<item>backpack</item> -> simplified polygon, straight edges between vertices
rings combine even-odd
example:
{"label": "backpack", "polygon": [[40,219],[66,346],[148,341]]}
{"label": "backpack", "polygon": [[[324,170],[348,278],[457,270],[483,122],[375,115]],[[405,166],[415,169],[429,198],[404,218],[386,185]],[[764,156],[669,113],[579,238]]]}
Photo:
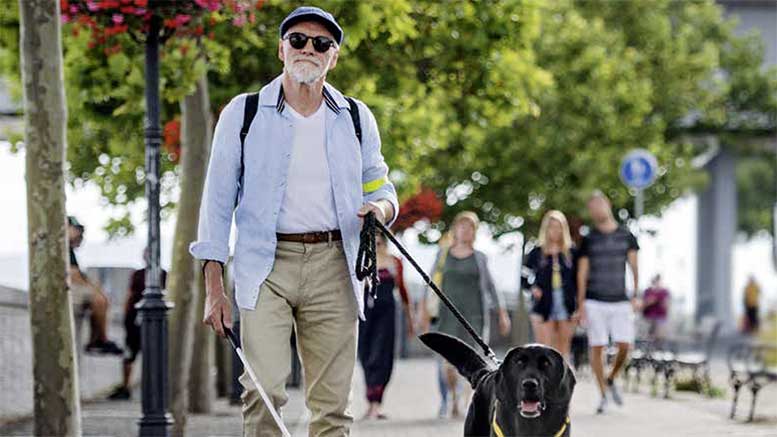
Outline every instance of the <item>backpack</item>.
{"label": "backpack", "polygon": [[[240,153],[240,165],[238,183],[238,189],[235,201],[235,206],[237,206],[239,197],[243,189],[244,167],[244,145],[245,139],[258,109],[259,99],[259,93],[252,93],[247,95],[244,108],[244,115],[240,135],[240,142],[241,146]],[[350,97],[345,97],[349,104],[349,110],[357,139],[361,146],[362,140],[362,132],[358,107],[355,101]]]}

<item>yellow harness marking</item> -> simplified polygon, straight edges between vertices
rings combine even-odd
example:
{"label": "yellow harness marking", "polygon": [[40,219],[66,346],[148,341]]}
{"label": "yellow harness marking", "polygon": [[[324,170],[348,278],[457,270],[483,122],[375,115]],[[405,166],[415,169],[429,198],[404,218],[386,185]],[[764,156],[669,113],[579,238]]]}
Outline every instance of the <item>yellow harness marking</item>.
{"label": "yellow harness marking", "polygon": [[555,437],[561,437],[565,432],[570,422],[570,418],[567,416],[565,419],[564,423],[561,428],[554,436]]}
{"label": "yellow harness marking", "polygon": [[[494,433],[497,437],[505,437],[504,433],[499,425],[496,420],[497,412],[499,404],[498,401],[495,404],[491,427]],[[561,428],[553,437],[561,437],[566,432],[567,428],[570,423],[570,418],[567,416]]]}
{"label": "yellow harness marking", "polygon": [[491,424],[494,435],[495,433],[497,437],[504,437],[504,434],[501,428],[498,424],[496,419],[497,413],[499,406],[499,404],[498,399],[495,403],[492,420],[492,424]]}
{"label": "yellow harness marking", "polygon": [[387,178],[385,176],[378,179],[373,180],[365,183],[363,183],[363,193],[370,193],[376,191],[383,186],[387,182]]}

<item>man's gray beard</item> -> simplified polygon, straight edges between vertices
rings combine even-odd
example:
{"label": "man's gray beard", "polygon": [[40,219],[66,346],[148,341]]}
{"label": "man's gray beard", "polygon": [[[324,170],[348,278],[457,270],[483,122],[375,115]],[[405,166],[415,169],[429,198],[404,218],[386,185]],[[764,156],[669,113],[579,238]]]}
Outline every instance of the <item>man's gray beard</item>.
{"label": "man's gray beard", "polygon": [[326,70],[324,67],[311,65],[299,64],[292,60],[292,64],[286,67],[286,68],[292,78],[299,83],[308,85],[313,83],[323,77]]}

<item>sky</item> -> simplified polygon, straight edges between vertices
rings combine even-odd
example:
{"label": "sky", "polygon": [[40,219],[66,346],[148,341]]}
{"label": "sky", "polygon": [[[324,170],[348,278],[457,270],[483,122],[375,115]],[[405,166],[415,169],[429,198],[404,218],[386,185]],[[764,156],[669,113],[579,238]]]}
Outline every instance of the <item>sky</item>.
{"label": "sky", "polygon": [[[641,249],[639,258],[640,286],[644,288],[654,274],[660,272],[673,295],[675,310],[687,314],[691,314],[695,303],[696,196],[686,196],[672,203],[660,218],[645,216],[639,222],[640,228],[655,230],[655,236],[642,232],[639,237]],[[102,228],[110,217],[119,213],[100,202],[99,190],[90,183],[79,189],[66,188],[68,214],[76,215],[87,229],[83,246],[79,251],[79,262],[86,267],[111,266],[142,267],[142,251],[146,244],[144,220],[145,204],[135,205],[131,211],[137,231],[133,237],[109,241]],[[24,153],[12,154],[8,143],[0,142],[0,202],[7,212],[0,215],[1,242],[0,249],[0,284],[26,290],[27,241],[25,172]],[[742,291],[749,274],[753,274],[762,286],[765,306],[777,308],[777,275],[774,270],[771,252],[771,239],[766,236],[748,240],[740,239],[733,250],[732,301],[736,307],[731,310],[735,315],[741,312]],[[518,233],[505,235],[497,242],[492,240],[486,228],[480,228],[475,246],[489,255],[489,263],[499,289],[505,292],[517,291],[518,278],[519,250],[522,236]],[[435,255],[435,247],[419,245],[411,229],[403,237],[405,245],[421,266],[430,267]],[[164,268],[169,268],[174,227],[174,219],[162,222],[162,244],[161,263]],[[413,288],[420,288],[421,278],[406,267],[407,280]]]}

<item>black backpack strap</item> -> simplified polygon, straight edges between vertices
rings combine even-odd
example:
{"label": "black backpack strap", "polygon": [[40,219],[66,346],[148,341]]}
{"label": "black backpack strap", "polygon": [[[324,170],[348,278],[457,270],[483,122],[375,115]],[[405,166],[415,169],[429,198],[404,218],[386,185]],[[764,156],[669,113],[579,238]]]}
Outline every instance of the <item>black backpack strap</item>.
{"label": "black backpack strap", "polygon": [[355,101],[350,97],[345,97],[348,102],[350,107],[349,110],[353,123],[356,136],[361,146],[362,140],[362,131],[361,127],[359,110],[357,105]]}
{"label": "black backpack strap", "polygon": [[239,195],[243,188],[244,168],[244,147],[245,139],[258,109],[259,97],[259,93],[251,93],[246,96],[243,121],[240,133],[240,142],[241,146],[240,151],[240,165],[238,181],[238,192],[236,196],[235,203],[237,206]]}

